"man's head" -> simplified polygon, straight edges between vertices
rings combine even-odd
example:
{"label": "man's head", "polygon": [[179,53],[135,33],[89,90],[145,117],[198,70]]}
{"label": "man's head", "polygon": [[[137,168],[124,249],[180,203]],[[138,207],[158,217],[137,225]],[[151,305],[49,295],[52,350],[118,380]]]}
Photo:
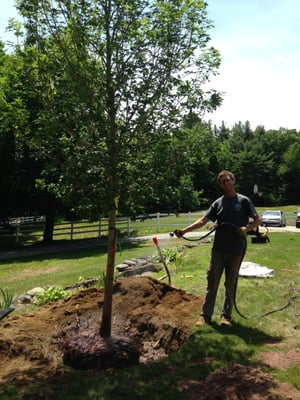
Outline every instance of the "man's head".
{"label": "man's head", "polygon": [[227,183],[227,182],[231,182],[234,186],[235,182],[235,177],[233,173],[227,170],[223,170],[218,174],[217,179],[218,182],[221,187]]}

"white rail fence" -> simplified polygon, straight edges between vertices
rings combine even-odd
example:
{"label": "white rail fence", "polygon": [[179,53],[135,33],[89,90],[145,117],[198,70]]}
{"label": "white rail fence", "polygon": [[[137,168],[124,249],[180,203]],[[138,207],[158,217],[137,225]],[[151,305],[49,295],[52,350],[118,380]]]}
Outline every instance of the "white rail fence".
{"label": "white rail fence", "polygon": [[[161,213],[157,212],[144,218],[140,217],[134,220],[126,217],[117,219],[116,228],[121,235],[128,237],[149,234],[168,232],[187,225],[199,218],[204,213],[181,213],[177,215]],[[42,241],[46,221],[45,216],[31,216],[29,217],[19,217],[9,219],[0,225],[0,237],[12,239],[16,241],[25,240]],[[76,221],[71,221],[55,224],[53,235],[54,240],[71,240],[85,238],[100,238],[108,234],[109,227],[107,218],[102,218],[95,222],[90,222],[86,220]],[[295,226],[296,214],[292,212],[285,212],[287,225]]]}

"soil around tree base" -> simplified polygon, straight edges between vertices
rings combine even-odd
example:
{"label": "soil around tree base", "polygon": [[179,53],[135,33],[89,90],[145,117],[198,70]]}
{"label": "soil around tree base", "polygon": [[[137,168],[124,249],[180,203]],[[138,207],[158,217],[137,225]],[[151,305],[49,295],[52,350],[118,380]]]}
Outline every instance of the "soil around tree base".
{"label": "soil around tree base", "polygon": [[63,362],[67,365],[76,369],[85,370],[93,369],[97,370],[116,369],[124,368],[139,364],[139,360],[141,348],[141,344],[133,337],[123,335],[118,337],[112,336],[106,338],[100,337],[99,330],[95,331],[87,330],[86,331],[76,332],[64,339],[61,346],[63,354]]}
{"label": "soil around tree base", "polygon": [[[13,385],[19,388],[19,392],[25,394],[32,382],[44,381],[50,376],[59,376],[64,368],[62,363],[66,353],[65,343],[70,343],[77,338],[97,338],[100,324],[104,293],[102,289],[91,288],[79,292],[67,299],[41,307],[37,311],[18,315],[13,313],[0,322],[0,389]],[[177,352],[186,343],[192,332],[193,327],[198,317],[203,298],[172,287],[149,277],[133,277],[120,279],[114,286],[113,303],[112,338],[130,338],[130,344],[135,343],[138,348],[140,365],[166,357],[171,352]],[[206,379],[197,381],[186,379],[178,383],[184,391],[186,400],[211,400],[216,399],[231,400],[240,399],[255,400],[300,399],[300,392],[289,383],[281,384],[274,381],[273,377],[256,366],[245,366],[234,364],[209,374]],[[299,365],[300,355],[296,346],[287,353],[280,350],[262,355],[265,365],[279,368],[283,365]],[[138,354],[134,351],[135,363]],[[125,345],[121,339],[120,346]],[[126,355],[122,362],[126,362]],[[79,368],[86,367],[86,363]],[[94,339],[93,345],[98,342]]]}

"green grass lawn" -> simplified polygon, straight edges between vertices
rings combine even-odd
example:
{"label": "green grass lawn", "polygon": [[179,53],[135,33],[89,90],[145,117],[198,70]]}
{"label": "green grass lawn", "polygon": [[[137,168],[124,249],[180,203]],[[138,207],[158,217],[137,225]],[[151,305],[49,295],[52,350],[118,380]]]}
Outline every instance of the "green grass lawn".
{"label": "green grass lawn", "polygon": [[[255,262],[275,270],[275,276],[271,278],[240,278],[237,293],[237,306],[248,319],[244,319],[234,312],[233,317],[236,324],[225,333],[216,327],[207,326],[195,330],[194,334],[181,351],[171,355],[165,360],[152,364],[112,372],[78,371],[66,369],[63,375],[47,382],[35,382],[32,386],[32,397],[26,397],[26,400],[40,398],[37,393],[47,393],[46,399],[82,400],[163,399],[183,399],[182,394],[177,383],[183,379],[198,380],[207,376],[209,372],[221,367],[237,363],[244,365],[259,363],[259,355],[261,351],[270,351],[269,343],[287,343],[291,341],[299,347],[299,336],[300,322],[297,317],[299,313],[300,277],[300,261],[299,257],[300,233],[269,233],[270,243],[262,244],[252,244],[249,236],[245,260]],[[79,278],[97,277],[106,270],[106,248],[98,248],[67,253],[6,261],[0,263],[0,287],[7,290],[12,294],[21,294],[35,286],[56,285],[63,286],[78,282]],[[210,258],[211,243],[206,243],[190,248],[181,248],[188,243],[180,239],[160,240],[160,245],[165,252],[174,251],[182,254],[176,262],[169,262],[173,285],[190,293],[204,295],[206,286],[206,269]],[[156,249],[150,241],[122,245],[122,250],[116,254],[116,263],[136,257],[156,255]],[[293,383],[300,391],[300,365],[281,370],[262,367],[267,371],[272,373],[279,381]],[[16,387],[4,389],[1,399],[19,399]],[[220,314],[224,291],[221,283],[214,317],[217,323]],[[286,304],[292,294],[297,296],[288,307],[270,314],[262,318],[257,318],[263,313],[279,309]],[[205,365],[197,360],[210,357],[215,361]],[[164,275],[163,271],[154,276],[158,278]]]}

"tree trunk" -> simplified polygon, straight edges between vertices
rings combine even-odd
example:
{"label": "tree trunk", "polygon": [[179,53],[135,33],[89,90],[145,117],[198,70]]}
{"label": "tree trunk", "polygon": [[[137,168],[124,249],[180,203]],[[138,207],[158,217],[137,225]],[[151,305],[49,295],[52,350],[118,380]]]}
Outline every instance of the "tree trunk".
{"label": "tree trunk", "polygon": [[48,197],[47,202],[47,207],[45,213],[46,219],[44,231],[43,236],[43,243],[50,243],[53,241],[53,237],[55,218],[55,201],[54,197],[50,194]]}
{"label": "tree trunk", "polygon": [[115,248],[117,239],[116,236],[116,210],[112,209],[109,214],[109,224],[108,247],[107,262],[106,277],[103,308],[102,319],[100,329],[100,335],[103,337],[110,337],[111,335],[112,306],[113,284],[114,271],[115,261]]}

